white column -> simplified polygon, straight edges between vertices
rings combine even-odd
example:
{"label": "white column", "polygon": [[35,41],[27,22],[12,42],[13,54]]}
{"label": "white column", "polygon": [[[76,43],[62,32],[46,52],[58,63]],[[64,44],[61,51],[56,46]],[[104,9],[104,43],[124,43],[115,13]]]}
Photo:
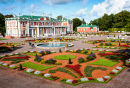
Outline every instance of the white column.
{"label": "white column", "polygon": [[29,36],[29,21],[27,21],[28,27],[28,35],[26,36]]}
{"label": "white column", "polygon": [[32,38],[34,34],[34,29],[30,29],[32,30]]}
{"label": "white column", "polygon": [[37,29],[37,35],[39,38],[39,26]]}
{"label": "white column", "polygon": [[19,35],[18,33],[19,37],[21,37],[21,30],[20,25],[20,21],[18,21],[18,29]]}
{"label": "white column", "polygon": [[43,28],[43,35],[44,33],[44,26]]}

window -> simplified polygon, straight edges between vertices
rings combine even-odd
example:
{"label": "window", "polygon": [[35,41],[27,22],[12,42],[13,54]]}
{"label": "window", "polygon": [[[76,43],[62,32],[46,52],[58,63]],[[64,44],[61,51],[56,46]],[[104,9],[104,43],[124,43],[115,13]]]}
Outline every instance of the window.
{"label": "window", "polygon": [[11,27],[11,23],[10,21],[10,25]]}
{"label": "window", "polygon": [[13,26],[15,26],[15,22],[13,22]]}
{"label": "window", "polygon": [[37,24],[38,26],[38,21]]}
{"label": "window", "polygon": [[41,21],[41,27],[43,25]]}
{"label": "window", "polygon": [[23,26],[25,26],[25,22],[23,22]]}
{"label": "window", "polygon": [[32,21],[32,27],[34,25]]}

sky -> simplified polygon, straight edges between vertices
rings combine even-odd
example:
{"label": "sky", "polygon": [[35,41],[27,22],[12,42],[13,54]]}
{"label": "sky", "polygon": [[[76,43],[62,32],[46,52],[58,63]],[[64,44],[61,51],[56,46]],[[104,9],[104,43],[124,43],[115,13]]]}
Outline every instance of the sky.
{"label": "sky", "polygon": [[60,15],[62,15],[64,17],[72,20],[74,18],[78,18],[82,20],[84,18],[87,23],[88,23],[92,20],[96,19],[103,16],[105,12],[106,13],[109,15],[113,13],[114,14],[118,13],[123,10],[125,10],[130,11],[130,0],[0,0],[0,13],[2,13],[4,15],[10,14],[17,15],[20,13],[20,15],[31,15],[32,11],[34,13],[32,14],[38,16],[42,16],[42,12],[43,13],[47,16],[50,16],[48,15],[52,14],[52,17],[55,18]]}

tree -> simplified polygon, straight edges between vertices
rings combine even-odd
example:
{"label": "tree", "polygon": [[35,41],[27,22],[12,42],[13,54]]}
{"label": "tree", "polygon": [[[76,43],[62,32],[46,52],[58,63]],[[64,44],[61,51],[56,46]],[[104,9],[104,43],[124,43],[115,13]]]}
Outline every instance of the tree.
{"label": "tree", "polygon": [[86,23],[84,19],[82,19],[82,24],[86,24]]}
{"label": "tree", "polygon": [[102,22],[101,28],[103,31],[106,30],[108,30],[108,14],[105,13],[103,17],[102,16],[101,24]]}
{"label": "tree", "polygon": [[0,33],[2,33],[3,37],[5,32],[6,32],[5,27],[5,18],[9,18],[14,16],[12,15],[5,15],[4,17],[4,15],[0,13]]}
{"label": "tree", "polygon": [[129,19],[130,12],[125,10],[123,11],[122,11],[114,15],[114,23],[113,27],[118,28],[124,28],[127,23],[127,19]]}
{"label": "tree", "polygon": [[77,31],[77,26],[80,26],[82,22],[79,18],[74,18],[73,21],[73,30],[76,31]]}
{"label": "tree", "polygon": [[72,64],[70,57],[69,59],[69,64]]}
{"label": "tree", "polygon": [[62,19],[63,18],[62,15],[60,15],[56,17],[58,18],[56,19]]}

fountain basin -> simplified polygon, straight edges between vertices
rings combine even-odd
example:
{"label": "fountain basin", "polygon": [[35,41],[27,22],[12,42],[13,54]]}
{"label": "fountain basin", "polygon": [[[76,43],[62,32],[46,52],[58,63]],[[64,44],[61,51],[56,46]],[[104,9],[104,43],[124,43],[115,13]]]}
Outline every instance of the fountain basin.
{"label": "fountain basin", "polygon": [[[65,48],[65,45],[66,43],[60,43],[58,46],[54,45],[56,46],[52,45],[50,47],[49,43],[42,43],[35,45],[36,48],[45,49],[52,49]],[[68,44],[68,47],[72,47],[74,45],[71,43],[67,43]]]}

